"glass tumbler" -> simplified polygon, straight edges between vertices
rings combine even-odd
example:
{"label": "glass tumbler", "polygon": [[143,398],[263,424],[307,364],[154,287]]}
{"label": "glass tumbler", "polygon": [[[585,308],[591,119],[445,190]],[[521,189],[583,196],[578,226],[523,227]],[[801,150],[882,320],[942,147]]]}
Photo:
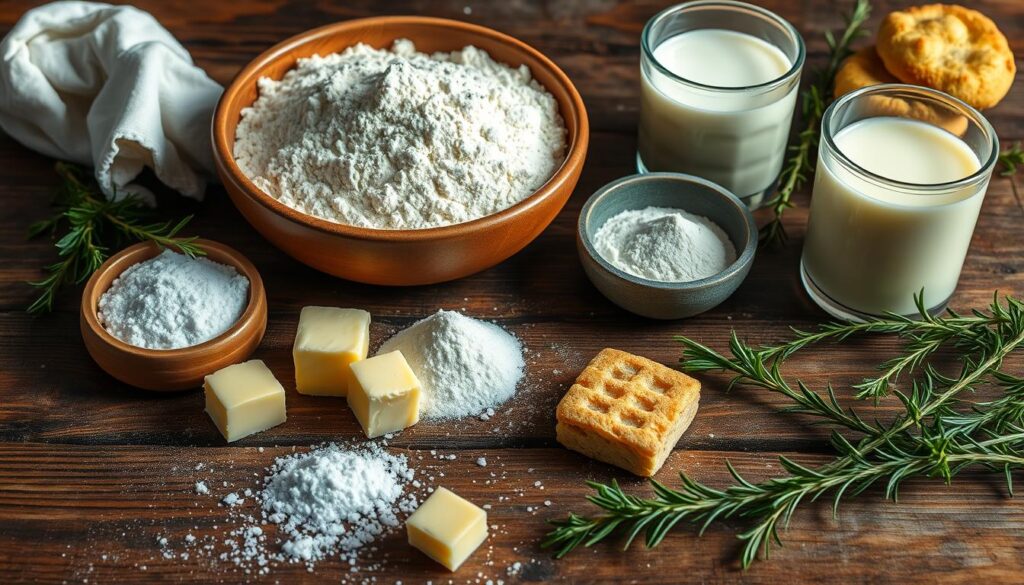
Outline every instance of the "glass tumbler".
{"label": "glass tumbler", "polygon": [[[938,90],[908,85],[886,84],[859,89],[836,100],[824,113],[809,221],[801,262],[801,279],[811,298],[828,313],[842,319],[860,321],[893,313],[910,317],[920,315],[913,296],[923,291],[923,309],[933,314],[943,311],[956,287],[988,184],[999,154],[998,138],[989,122],[976,109]],[[954,154],[978,170],[960,179],[942,182],[907,182],[878,174],[880,163],[888,174],[906,175],[907,156],[885,139],[848,145],[849,155],[838,147],[836,138],[845,128],[864,122],[889,125],[888,131],[910,132],[927,147]],[[874,159],[874,173],[850,159],[853,154]],[[886,134],[861,134],[877,138]],[[918,169],[918,177],[929,174]],[[932,175],[943,171],[930,169]]]}
{"label": "glass tumbler", "polygon": [[[758,207],[774,189],[783,163],[805,55],[804,41],[792,25],[774,13],[743,2],[714,0],[691,2],[671,7],[654,16],[644,27],[641,42],[641,98],[637,161],[638,172],[674,171],[695,175],[716,182],[735,194],[751,207]],[[708,29],[730,31],[752,36],[781,51],[791,66],[785,73],[764,83],[733,87],[717,87],[681,77],[656,58],[657,47],[679,34]],[[700,54],[678,56],[683,59],[701,59]]]}

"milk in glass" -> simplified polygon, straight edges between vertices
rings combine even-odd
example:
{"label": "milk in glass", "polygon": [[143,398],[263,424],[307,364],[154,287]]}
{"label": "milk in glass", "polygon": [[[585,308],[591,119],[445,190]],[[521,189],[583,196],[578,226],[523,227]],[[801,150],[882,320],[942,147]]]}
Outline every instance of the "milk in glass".
{"label": "milk in glass", "polygon": [[[980,210],[992,165],[986,167],[994,137],[981,136],[981,130],[992,130],[978,113],[972,112],[985,127],[962,133],[975,136],[975,146],[990,146],[977,149],[943,127],[911,117],[874,116],[839,124],[827,113],[823,131],[830,134],[823,139],[815,179],[807,234],[802,259],[803,276],[814,299],[831,313],[844,318],[879,316],[889,312],[906,315],[917,313],[912,295],[924,289],[924,308],[934,311],[942,308],[954,292]],[[898,86],[889,86],[904,92],[931,91]],[[920,101],[916,106],[946,107]],[[912,100],[914,96],[900,95],[893,99]],[[884,86],[867,94],[885,92]]]}
{"label": "milk in glass", "polygon": [[[641,171],[675,171],[699,176],[718,183],[756,206],[773,187],[781,169],[796,100],[803,55],[802,42],[789,25],[771,13],[741,3],[691,3],[680,7],[682,23],[658,26],[660,15],[649,23],[644,36],[645,57],[642,61],[641,104],[638,144],[638,166]],[[700,28],[701,24],[719,24],[722,28]],[[712,19],[713,11],[727,11]]]}

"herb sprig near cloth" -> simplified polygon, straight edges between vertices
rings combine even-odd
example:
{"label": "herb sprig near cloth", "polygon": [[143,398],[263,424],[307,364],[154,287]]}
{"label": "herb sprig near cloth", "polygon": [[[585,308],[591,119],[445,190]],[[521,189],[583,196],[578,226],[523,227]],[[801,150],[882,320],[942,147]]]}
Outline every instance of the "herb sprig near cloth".
{"label": "herb sprig near cloth", "polygon": [[[1012,297],[999,298],[998,293],[986,311],[976,310],[965,316],[951,311],[943,317],[929,315],[924,309],[921,294],[915,297],[921,320],[893,316],[864,323],[833,323],[815,332],[795,331],[793,340],[774,346],[752,347],[733,333],[728,356],[683,336],[676,339],[685,346],[681,369],[690,372],[727,371],[735,375],[731,383],[750,385],[785,396],[792,404],[782,410],[812,417],[814,422],[832,427],[831,444],[838,454],[829,462],[814,468],[780,456],[780,464],[787,475],[758,482],[749,481],[726,462],[734,482],[725,488],[713,488],[681,473],[682,486],[675,490],[653,480],[654,498],[630,496],[614,480],[609,484],[587,482],[596,492],[587,498],[603,511],[595,516],[572,515],[553,522],[555,528],[542,543],[562,557],[579,546],[591,546],[620,531],[626,533],[625,547],[644,532],[647,547],[655,547],[683,520],[698,524],[700,533],[713,523],[737,520],[748,522],[748,528],[737,536],[743,542],[742,565],[745,569],[762,553],[767,558],[773,542],[782,545],[778,529],[786,527],[799,504],[830,496],[835,514],[843,497],[855,497],[875,483],[883,485],[885,497],[895,501],[902,482],[911,477],[940,478],[948,484],[960,472],[970,467],[986,469],[1004,476],[1010,495],[1013,491],[1011,471],[1024,468],[1024,378],[1003,370],[1004,359],[1024,346],[1024,304]],[[862,335],[896,335],[905,342],[902,354],[879,365],[878,373],[853,386],[855,397],[877,401],[893,394],[904,408],[888,422],[867,421],[853,408],[842,407],[831,384],[817,391],[798,380],[790,383],[780,371],[787,358],[821,341],[841,342]],[[960,372],[950,375],[941,373],[929,363],[940,346],[952,349],[959,357]],[[984,401],[972,400],[973,390],[984,384],[998,389],[998,397]],[[900,375],[906,378],[898,389],[894,384]]]}
{"label": "herb sprig near cloth", "polygon": [[66,286],[84,281],[108,258],[110,247],[118,247],[129,241],[152,241],[163,247],[170,247],[192,257],[204,254],[202,248],[195,243],[196,237],[178,237],[177,234],[192,220],[190,215],[178,221],[153,221],[151,209],[135,197],[124,197],[116,201],[107,200],[86,172],[77,166],[58,162],[55,169],[61,180],[54,198],[55,214],[30,226],[29,238],[48,233],[54,239],[59,260],[46,267],[47,277],[28,284],[40,290],[40,294],[26,310],[31,313],[51,312],[59,291]]}

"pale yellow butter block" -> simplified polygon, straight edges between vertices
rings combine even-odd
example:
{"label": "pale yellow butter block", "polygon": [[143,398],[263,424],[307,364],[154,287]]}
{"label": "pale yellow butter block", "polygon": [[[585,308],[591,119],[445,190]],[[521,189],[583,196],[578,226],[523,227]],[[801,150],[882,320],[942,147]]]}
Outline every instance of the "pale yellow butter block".
{"label": "pale yellow butter block", "polygon": [[400,351],[393,351],[351,364],[351,381],[348,393],[348,403],[369,439],[404,429],[418,422],[419,417],[420,383]]}
{"label": "pale yellow butter block", "polygon": [[285,390],[262,360],[252,360],[229,366],[205,377],[204,384],[206,411],[227,441],[232,442],[249,435],[269,429],[286,421]]}
{"label": "pale yellow butter block", "polygon": [[443,487],[439,487],[409,518],[406,523],[409,543],[452,571],[456,571],[471,554],[486,540],[488,533],[486,512],[472,503]]}
{"label": "pale yellow butter block", "polygon": [[311,306],[307,306],[301,310],[298,328],[293,347],[293,353],[297,392],[309,395],[346,396],[350,364],[366,358],[368,350],[370,314],[364,310]]}

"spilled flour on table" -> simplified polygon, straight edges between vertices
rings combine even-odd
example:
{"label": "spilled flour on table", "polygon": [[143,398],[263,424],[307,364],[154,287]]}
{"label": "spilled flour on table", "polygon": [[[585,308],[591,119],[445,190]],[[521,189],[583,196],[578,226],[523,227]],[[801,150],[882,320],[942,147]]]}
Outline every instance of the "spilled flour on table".
{"label": "spilled flour on table", "polygon": [[[86,547],[67,545],[67,553],[61,555],[74,582],[105,583],[128,567],[153,579],[200,580],[225,583],[292,582],[297,571],[315,573],[341,584],[391,583],[396,576],[407,582],[426,582],[429,578],[410,580],[429,560],[407,545],[402,525],[414,508],[440,485],[462,485],[459,491],[488,512],[490,537],[473,556],[473,570],[452,576],[453,582],[503,585],[510,581],[538,581],[550,574],[549,558],[534,558],[535,543],[531,534],[509,529],[508,517],[532,516],[537,523],[563,514],[546,488],[554,469],[542,470],[518,465],[499,452],[435,450],[395,452],[386,439],[369,443],[340,443],[315,445],[305,452],[296,447],[251,447],[251,457],[272,449],[279,455],[263,470],[222,458],[172,465],[161,470],[177,486],[170,491],[146,489],[134,493],[141,508],[163,508],[175,494],[176,518],[145,514],[120,522],[91,524],[86,530]],[[365,491],[353,485],[336,486],[341,470],[361,472],[374,479],[374,486]],[[323,553],[318,558],[302,559],[300,541],[307,537],[325,546],[304,549]],[[288,512],[278,524],[269,515]],[[403,489],[395,500],[392,480]],[[357,514],[342,520],[340,510]],[[199,482],[207,488],[202,494],[194,489]],[[325,511],[323,507],[337,504],[339,510]],[[284,548],[291,541],[291,553]]]}
{"label": "spilled flour on table", "polygon": [[338,551],[345,555],[351,555],[386,531],[400,526],[398,513],[411,513],[417,506],[415,496],[402,497],[405,486],[412,481],[415,474],[408,466],[405,456],[388,454],[377,443],[351,450],[332,444],[308,453],[280,458],[274,464],[264,490],[260,493],[263,518],[278,525],[279,532],[288,538],[282,543],[282,552],[288,559],[312,562]]}
{"label": "spilled flour on table", "polygon": [[[404,493],[415,475],[404,455],[390,454],[379,442],[350,447],[332,443],[315,448],[309,452],[279,457],[268,469],[262,490],[228,494],[221,503],[231,509],[243,502],[246,496],[257,497],[259,515],[235,514],[237,524],[223,541],[229,550],[220,554],[220,560],[230,562],[245,570],[267,573],[270,562],[302,562],[312,569],[318,561],[337,554],[351,565],[355,565],[360,550],[382,535],[401,527],[400,516],[410,514],[418,505],[416,495]],[[274,525],[278,547],[269,547],[265,527]]]}

